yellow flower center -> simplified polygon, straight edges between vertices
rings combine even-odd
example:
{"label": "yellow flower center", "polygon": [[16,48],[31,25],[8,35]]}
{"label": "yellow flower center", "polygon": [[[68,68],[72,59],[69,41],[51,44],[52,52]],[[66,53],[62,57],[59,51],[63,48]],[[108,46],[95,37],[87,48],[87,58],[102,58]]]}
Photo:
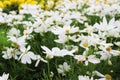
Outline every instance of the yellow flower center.
{"label": "yellow flower center", "polygon": [[25,30],[24,35],[28,35],[28,32],[26,31]]}
{"label": "yellow flower center", "polygon": [[84,47],[88,47],[90,45],[86,42],[85,42],[82,44]]}
{"label": "yellow flower center", "polygon": [[105,49],[108,51],[112,50],[112,49],[110,46]]}
{"label": "yellow flower center", "polygon": [[111,75],[107,74],[105,74],[105,78],[107,79],[111,79],[112,78]]}
{"label": "yellow flower center", "polygon": [[104,0],[104,4],[107,4],[108,1],[106,0]]}
{"label": "yellow flower center", "polygon": [[100,0],[96,0],[96,2],[100,2]]}
{"label": "yellow flower center", "polygon": [[65,32],[68,33],[71,31],[68,29],[66,29]]}
{"label": "yellow flower center", "polygon": [[15,54],[15,50],[11,50],[11,54]]}
{"label": "yellow flower center", "polygon": [[89,0],[83,0],[87,3],[89,3]]}
{"label": "yellow flower center", "polygon": [[88,28],[87,30],[86,28],[85,32],[89,32]]}
{"label": "yellow flower center", "polygon": [[28,52],[29,51],[25,50],[24,54],[27,54]]}

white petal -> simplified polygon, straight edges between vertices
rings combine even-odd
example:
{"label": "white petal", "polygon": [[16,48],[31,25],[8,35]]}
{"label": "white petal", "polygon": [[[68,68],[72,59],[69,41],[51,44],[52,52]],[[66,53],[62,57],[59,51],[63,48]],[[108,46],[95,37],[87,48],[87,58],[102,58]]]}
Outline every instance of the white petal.
{"label": "white petal", "polygon": [[89,59],[88,61],[95,64],[98,63],[100,63],[100,60],[97,58],[92,58],[94,59]]}
{"label": "white petal", "polygon": [[94,74],[100,77],[106,77],[104,75],[97,71],[94,71]]}
{"label": "white petal", "polygon": [[36,55],[32,52],[28,52],[29,57],[33,59],[34,60],[38,59],[37,58]]}

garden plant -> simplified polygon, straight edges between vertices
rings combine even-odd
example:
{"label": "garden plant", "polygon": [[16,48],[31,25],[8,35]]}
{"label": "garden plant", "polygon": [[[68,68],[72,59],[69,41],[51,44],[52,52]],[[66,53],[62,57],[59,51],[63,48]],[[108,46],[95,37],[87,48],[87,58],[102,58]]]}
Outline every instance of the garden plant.
{"label": "garden plant", "polygon": [[0,80],[120,80],[120,0],[0,0]]}

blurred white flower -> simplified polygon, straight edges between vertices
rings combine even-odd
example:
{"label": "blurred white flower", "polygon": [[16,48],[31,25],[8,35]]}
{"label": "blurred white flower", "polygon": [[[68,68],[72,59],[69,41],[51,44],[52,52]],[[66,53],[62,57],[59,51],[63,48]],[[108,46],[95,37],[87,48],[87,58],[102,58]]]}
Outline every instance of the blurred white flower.
{"label": "blurred white flower", "polygon": [[86,51],[82,54],[84,55],[75,55],[74,58],[75,59],[79,60],[78,61],[78,63],[82,64],[80,63],[85,62],[85,65],[88,66],[88,62],[95,64],[100,63],[100,59],[98,57],[97,59],[95,55],[88,55],[87,56]]}
{"label": "blurred white flower", "polygon": [[51,50],[45,46],[41,46],[41,48],[46,52],[42,52],[46,54],[46,58],[51,59],[55,56],[59,57],[63,57],[67,55],[73,56],[73,53],[77,50],[75,49],[74,49],[70,51],[69,51],[65,49],[60,50],[58,47],[53,47],[52,50]]}
{"label": "blurred white flower", "polygon": [[104,75],[97,71],[93,71],[93,74],[98,76],[102,78],[98,79],[94,79],[97,80],[112,80],[112,76],[110,74],[106,74]]}
{"label": "blurred white flower", "polygon": [[[93,27],[97,30],[99,35],[103,38],[108,37],[112,37],[110,36],[114,37],[118,37],[120,32],[120,29],[117,25],[116,27],[117,21],[115,21],[115,18],[112,18],[108,23],[106,17],[103,17],[103,21],[99,24],[98,23],[94,24],[94,26]],[[103,37],[103,35],[104,35],[104,36]]]}
{"label": "blurred white flower", "polygon": [[96,53],[101,55],[101,58],[99,59],[104,60],[109,59],[113,56],[119,56],[120,55],[120,51],[118,50],[116,50],[112,49],[112,44],[103,44],[105,45],[100,45],[99,49],[103,50],[101,51],[96,52]]}
{"label": "blurred white flower", "polygon": [[37,59],[35,54],[31,51],[28,50],[30,50],[30,46],[26,47],[28,48],[21,48],[21,52],[22,52],[19,58],[19,61],[21,58],[21,62],[25,64],[27,64],[25,63],[31,64],[31,60],[36,60]]}
{"label": "blurred white flower", "polygon": [[18,37],[19,38],[12,36],[14,37],[9,37],[8,41],[9,40],[12,41],[12,46],[13,46],[19,49],[25,47],[26,43],[27,44],[25,40],[25,37],[24,36]]}
{"label": "blurred white flower", "polygon": [[2,51],[3,55],[2,57],[5,59],[12,59],[10,58],[18,59],[18,55],[20,55],[20,51],[14,48],[6,48],[7,50],[6,51]]}
{"label": "blurred white flower", "polygon": [[9,74],[6,74],[4,72],[2,76],[0,76],[0,80],[8,80]]}
{"label": "blurred white flower", "polygon": [[58,36],[58,39],[54,40],[55,42],[60,43],[62,44],[63,42],[63,44],[69,40],[68,36],[63,34],[62,34]]}
{"label": "blurred white flower", "polygon": [[31,34],[33,31],[33,27],[29,27],[31,28],[27,27],[23,32],[24,35],[22,36],[25,36],[26,39],[30,39],[32,35]]}
{"label": "blurred white flower", "polygon": [[72,36],[69,36],[69,39],[75,42],[79,42],[81,40],[80,36],[81,38],[80,34],[76,34]]}
{"label": "blurred white flower", "polygon": [[12,28],[7,34],[7,35],[9,38],[14,36],[15,37],[19,37],[20,35],[20,30],[15,28]]}
{"label": "blurred white flower", "polygon": [[72,27],[68,25],[64,25],[63,27],[58,27],[54,28],[51,30],[55,35],[59,35],[68,34],[75,33],[79,31],[79,27],[73,27],[72,25]]}
{"label": "blurred white flower", "polygon": [[59,65],[59,68],[57,70],[59,74],[62,74],[62,76],[65,76],[67,72],[69,72],[71,68],[69,67],[71,66],[66,63],[68,62],[64,62],[63,65]]}

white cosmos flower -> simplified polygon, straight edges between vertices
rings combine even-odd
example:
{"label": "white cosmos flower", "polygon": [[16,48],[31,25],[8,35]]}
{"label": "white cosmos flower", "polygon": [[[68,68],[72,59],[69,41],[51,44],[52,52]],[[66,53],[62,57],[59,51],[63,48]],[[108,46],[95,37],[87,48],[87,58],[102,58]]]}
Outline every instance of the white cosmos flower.
{"label": "white cosmos flower", "polygon": [[58,39],[54,40],[55,42],[63,44],[62,43],[68,42],[67,41],[69,40],[68,36],[67,36],[63,34],[62,34],[58,36]]}
{"label": "white cosmos flower", "polygon": [[20,35],[20,31],[18,29],[14,28],[12,28],[7,34],[7,35],[9,38],[15,36],[15,37],[19,37]]}
{"label": "white cosmos flower", "polygon": [[110,74],[106,74],[104,75],[97,71],[93,71],[93,75],[94,74],[102,78],[96,79],[94,80],[112,80],[112,78]]}
{"label": "white cosmos flower", "polygon": [[31,28],[27,27],[23,32],[24,35],[26,39],[30,39],[32,35],[31,34],[33,31],[33,27],[29,27]]}
{"label": "white cosmos flower", "polygon": [[[120,32],[120,28],[117,26],[115,25],[119,22],[115,21],[115,18],[112,18],[108,23],[106,17],[104,17],[102,22],[100,24],[96,23],[93,27],[98,31],[98,33],[102,38],[107,37],[112,37],[110,36],[114,37],[118,37]],[[104,35],[104,36],[103,37],[103,35]]]}
{"label": "white cosmos flower", "polygon": [[39,6],[40,5],[33,5],[29,4],[26,4],[22,5],[23,10],[22,8],[19,12],[21,14],[31,14],[32,16],[36,16],[38,13],[39,15],[39,13],[41,10]]}
{"label": "white cosmos flower", "polygon": [[8,80],[9,74],[6,74],[4,72],[2,76],[0,76],[0,80]]}
{"label": "white cosmos flower", "polygon": [[65,49],[60,50],[58,47],[53,47],[51,50],[45,46],[41,46],[41,48],[46,52],[42,52],[45,53],[47,58],[50,59],[54,57],[55,56],[59,57],[63,57],[67,55],[73,56],[73,54],[76,50],[77,49],[72,49],[74,50],[69,51]]}
{"label": "white cosmos flower", "polygon": [[106,45],[104,46],[100,46],[99,49],[100,49],[106,53],[109,53],[114,56],[118,56],[120,53],[120,51],[118,50],[116,50],[112,49],[112,46],[108,46]]}
{"label": "white cosmos flower", "polygon": [[51,30],[54,34],[59,35],[68,34],[75,33],[79,31],[79,28],[77,27],[73,27],[72,25],[72,27],[68,25],[66,25],[62,27],[58,27],[54,28]]}
{"label": "white cosmos flower", "polygon": [[82,54],[84,55],[76,55],[75,54],[74,59],[77,59],[78,60],[78,64],[79,63],[85,62],[85,65],[88,66],[88,62],[95,64],[100,63],[100,59],[96,58],[96,56],[94,55],[88,55],[87,56],[86,51]]}
{"label": "white cosmos flower", "polygon": [[21,62],[25,64],[27,64],[25,63],[31,64],[31,60],[36,60],[37,58],[35,54],[31,51],[28,50],[30,50],[30,46],[26,47],[28,48],[21,48],[21,52],[22,52],[19,58],[19,61],[21,58]]}
{"label": "white cosmos flower", "polygon": [[64,62],[63,65],[59,65],[59,68],[57,70],[59,74],[62,74],[62,76],[65,76],[68,71],[69,73],[70,69],[70,65],[67,64],[67,62]]}
{"label": "white cosmos flower", "polygon": [[24,36],[18,37],[19,38],[12,36],[14,37],[9,37],[8,41],[9,40],[12,41],[12,42],[14,46],[15,47],[19,48],[23,48],[27,43],[25,41],[25,37]]}
{"label": "white cosmos flower", "polygon": [[72,36],[69,36],[69,39],[75,42],[78,42],[82,39],[79,37],[82,37],[78,34],[76,34]]}
{"label": "white cosmos flower", "polygon": [[3,55],[2,57],[5,59],[12,59],[10,58],[18,59],[18,55],[20,55],[20,51],[14,48],[7,48],[6,47],[7,51],[2,51]]}

